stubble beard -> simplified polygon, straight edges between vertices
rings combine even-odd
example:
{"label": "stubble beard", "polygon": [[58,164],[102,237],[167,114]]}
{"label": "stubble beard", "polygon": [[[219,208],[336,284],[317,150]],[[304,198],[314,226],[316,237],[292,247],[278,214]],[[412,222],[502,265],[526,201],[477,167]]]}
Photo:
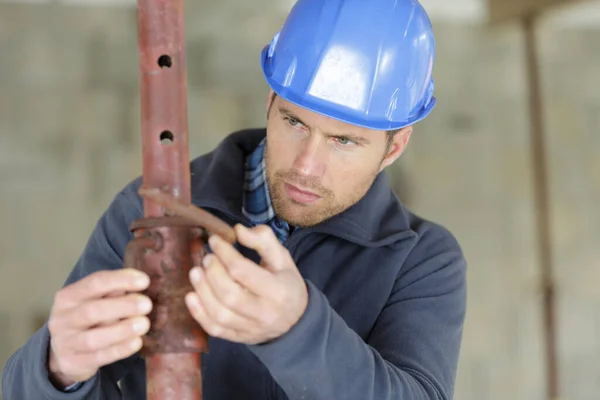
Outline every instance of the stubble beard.
{"label": "stubble beard", "polygon": [[[322,186],[318,180],[312,177],[306,177],[293,170],[283,171],[272,171],[269,154],[268,145],[265,151],[265,163],[268,189],[273,208],[277,216],[292,226],[303,228],[315,226],[345,211],[361,199],[369,189],[378,175],[378,171],[368,175],[364,181],[360,183],[345,201],[339,201],[332,191]],[[287,196],[284,186],[286,182],[314,192],[322,197],[313,205],[306,205],[295,202]]]}

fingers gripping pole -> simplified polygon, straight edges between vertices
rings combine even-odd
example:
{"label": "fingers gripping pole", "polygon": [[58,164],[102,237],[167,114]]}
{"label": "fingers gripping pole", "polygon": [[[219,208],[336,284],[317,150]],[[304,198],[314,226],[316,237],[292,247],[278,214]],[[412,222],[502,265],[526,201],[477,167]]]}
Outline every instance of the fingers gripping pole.
{"label": "fingers gripping pole", "polygon": [[190,226],[188,221],[175,217],[149,217],[132,223],[135,238],[129,243],[125,259],[126,266],[141,269],[149,275],[151,280],[150,286],[145,293],[153,300],[153,309],[150,314],[151,328],[145,337],[142,353],[146,361],[147,395],[148,400],[198,400],[202,398],[202,382],[199,353],[207,350],[206,335],[188,311],[184,300],[186,293],[193,290],[188,276],[191,266],[199,262],[203,254],[202,235],[201,229]]}

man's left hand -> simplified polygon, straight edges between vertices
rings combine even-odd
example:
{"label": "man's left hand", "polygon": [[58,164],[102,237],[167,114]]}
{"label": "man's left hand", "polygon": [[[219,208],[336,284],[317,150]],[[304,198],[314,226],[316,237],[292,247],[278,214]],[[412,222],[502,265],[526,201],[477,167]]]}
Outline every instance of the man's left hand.
{"label": "man's left hand", "polygon": [[213,254],[206,255],[203,261],[204,268],[194,267],[190,273],[190,278],[195,290],[186,296],[186,303],[192,315],[209,335],[238,343],[255,344],[268,342],[285,334],[296,324],[305,311],[308,303],[307,287],[288,250],[282,246],[270,228],[265,225],[250,229],[236,224],[235,229],[239,243],[256,251],[263,258],[260,266],[241,255],[232,245],[217,235],[212,235],[209,241]]}

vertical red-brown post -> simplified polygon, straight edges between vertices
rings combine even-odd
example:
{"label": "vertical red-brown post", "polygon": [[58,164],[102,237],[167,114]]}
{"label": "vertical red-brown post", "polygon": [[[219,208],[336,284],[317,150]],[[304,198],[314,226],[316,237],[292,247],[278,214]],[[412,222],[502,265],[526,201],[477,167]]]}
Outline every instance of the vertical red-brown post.
{"label": "vertical red-brown post", "polygon": [[532,14],[524,17],[522,21],[524,30],[525,42],[525,54],[527,73],[529,84],[529,102],[531,133],[531,154],[533,169],[536,225],[538,236],[538,254],[541,266],[541,288],[543,296],[544,343],[546,360],[547,388],[546,399],[555,400],[560,398],[559,377],[559,362],[557,348],[557,324],[554,269],[554,261],[552,249],[552,228],[550,200],[550,180],[548,174],[547,145],[544,130],[543,102],[542,85],[539,64],[539,53],[536,34],[536,26],[537,16]]}
{"label": "vertical red-brown post", "polygon": [[[141,118],[143,161],[143,185],[162,189],[184,203],[191,202],[188,136],[186,56],[183,0],[137,0],[141,106]],[[137,226],[136,237],[153,234],[158,238],[159,251],[142,256],[143,269],[151,274],[152,282],[149,293],[154,302],[154,309],[151,315],[152,329],[145,339],[143,354],[146,360],[147,376],[147,399],[152,400],[197,400],[202,398],[202,383],[200,369],[200,352],[206,347],[206,338],[200,330],[193,326],[183,300],[186,290],[192,290],[186,277],[192,262],[191,256],[192,238],[191,228],[165,217],[163,208],[150,200],[144,199],[144,214],[148,222]]]}
{"label": "vertical red-brown post", "polygon": [[[188,135],[186,55],[184,24],[184,0],[138,0],[138,29],[139,51],[143,158],[143,177],[145,185],[170,191],[173,196],[184,202],[190,202],[190,181]],[[149,201],[144,202],[145,216],[152,217],[163,215],[161,207]]]}

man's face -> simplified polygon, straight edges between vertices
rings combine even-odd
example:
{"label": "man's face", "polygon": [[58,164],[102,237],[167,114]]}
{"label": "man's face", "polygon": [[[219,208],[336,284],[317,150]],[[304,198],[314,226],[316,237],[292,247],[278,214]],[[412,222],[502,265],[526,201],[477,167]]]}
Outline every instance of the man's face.
{"label": "man's face", "polygon": [[268,185],[273,206],[278,216],[294,226],[305,227],[315,225],[347,209],[363,197],[380,171],[397,159],[404,149],[410,136],[411,128],[406,128],[398,132],[388,149],[388,136],[386,132],[367,129],[352,125],[315,113],[286,101],[280,97],[271,95],[267,107],[268,113],[266,163]]}

